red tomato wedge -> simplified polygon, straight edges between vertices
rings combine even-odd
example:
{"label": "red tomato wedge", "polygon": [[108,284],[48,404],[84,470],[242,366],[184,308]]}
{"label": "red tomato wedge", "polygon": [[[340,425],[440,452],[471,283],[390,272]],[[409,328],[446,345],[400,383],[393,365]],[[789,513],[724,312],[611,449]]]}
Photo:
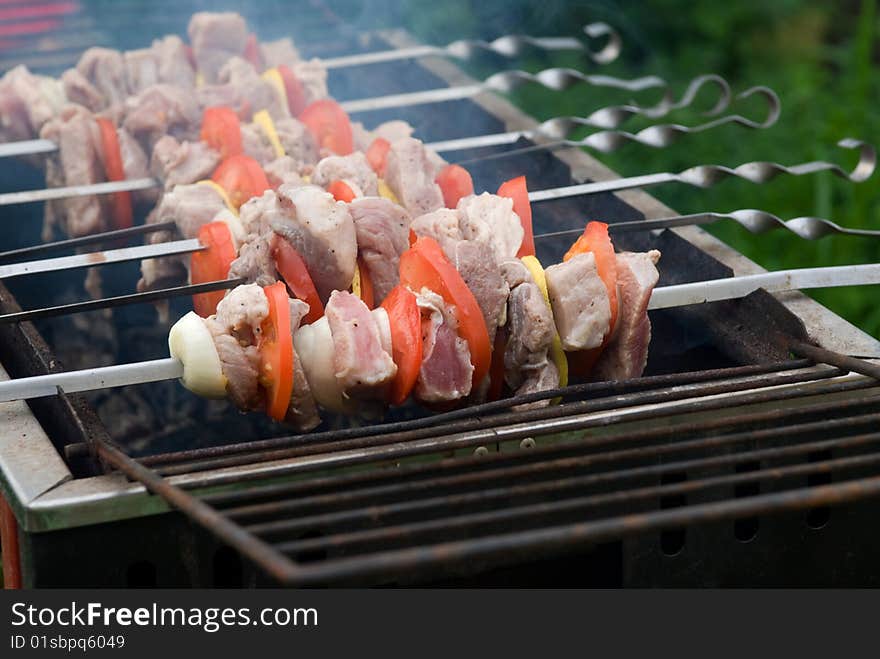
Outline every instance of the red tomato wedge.
{"label": "red tomato wedge", "polygon": [[298,117],[307,106],[307,99],[305,91],[302,84],[293,72],[288,66],[282,64],[277,67],[278,72],[282,79],[285,89],[289,111],[294,117]]}
{"label": "red tomato wedge", "polygon": [[380,306],[387,312],[391,329],[392,345],[392,357],[398,369],[389,391],[389,400],[391,404],[400,405],[405,401],[414,387],[418,378],[422,359],[421,315],[414,294],[404,286],[398,285],[389,294]]}
{"label": "red tomato wedge", "polygon": [[315,101],[305,108],[298,118],[311,132],[319,147],[326,149],[338,155],[349,155],[354,151],[353,135],[349,117],[338,103],[331,99],[327,98]]}
{"label": "red tomato wedge", "polygon": [[505,182],[499,187],[498,196],[507,197],[513,199],[513,209],[520,218],[524,231],[523,239],[516,257],[531,256],[536,255],[532,222],[532,213],[528,195],[527,184],[525,176],[521,176]]}
{"label": "red tomato wedge", "polygon": [[440,172],[436,178],[436,182],[441,189],[443,196],[445,206],[450,209],[455,209],[460,199],[467,196],[474,194],[474,188],[471,176],[467,170],[459,165],[451,164],[444,167]]}
{"label": "red tomato wedge", "polygon": [[487,329],[478,303],[458,272],[442,251],[441,247],[433,238],[419,237],[411,248],[402,254],[399,267],[401,283],[413,290],[420,290],[424,286],[440,295],[448,305],[452,306],[459,324],[459,335],[467,341],[474,370],[472,381],[473,386],[478,386],[489,371],[491,359],[491,347]]}
{"label": "red tomato wedge", "polygon": [[[96,120],[99,127],[104,167],[107,181],[121,181],[126,179],[118,136],[115,125],[108,119],[99,117]],[[110,197],[110,206],[115,228],[119,229],[128,228],[133,225],[133,213],[130,191],[113,193]]]}
{"label": "red tomato wedge", "polygon": [[235,209],[253,197],[262,195],[270,186],[263,170],[257,161],[241,153],[230,157],[222,161],[212,176],[213,181],[223,187]]}
{"label": "red tomato wedge", "polygon": [[297,251],[287,240],[277,237],[273,242],[271,249],[276,268],[287,286],[296,298],[306,302],[309,306],[309,311],[303,322],[309,324],[324,316],[324,308],[304,261]]}
{"label": "red tomato wedge", "polygon": [[375,296],[373,284],[368,269],[361,258],[358,256],[357,261],[358,274],[360,283],[360,297],[367,307],[371,310],[375,308]]}
{"label": "red tomato wedge", "polygon": [[564,262],[581,253],[593,252],[599,276],[605,285],[609,299],[611,311],[611,317],[608,336],[613,332],[618,316],[617,277],[616,255],[608,231],[608,224],[601,222],[589,222],[582,234],[563,257]]}
{"label": "red tomato wedge", "polygon": [[366,152],[366,157],[371,167],[380,178],[385,176],[387,156],[391,146],[389,141],[383,138],[379,137],[373,140]]}
{"label": "red tomato wedge", "polygon": [[269,304],[269,314],[262,324],[262,331],[259,343],[260,359],[260,381],[266,392],[266,412],[273,419],[281,421],[285,418],[293,390],[294,352],[290,320],[289,300],[284,282],[278,282],[263,288]]}
{"label": "red tomato wedge", "polygon": [[249,33],[247,38],[245,48],[243,54],[244,59],[251,63],[258,72],[262,71],[264,68],[262,55],[256,35],[252,33]]}
{"label": "red tomato wedge", "polygon": [[209,107],[204,110],[200,135],[200,140],[220,153],[222,159],[243,153],[243,148],[239,116],[230,107]]}
{"label": "red tomato wedge", "polygon": [[497,331],[494,339],[490,370],[490,382],[487,394],[487,401],[495,401],[500,399],[502,395],[504,387],[504,356],[507,340],[507,332],[506,327],[499,327]]}
{"label": "red tomato wedge", "polygon": [[354,192],[348,184],[341,180],[333,180],[326,190],[338,201],[349,203],[357,197]]}
{"label": "red tomato wedge", "polygon": [[[231,232],[224,222],[218,221],[203,225],[198,232],[198,239],[207,249],[195,252],[191,256],[190,279],[192,284],[198,284],[227,279],[231,263],[237,258],[237,253]],[[222,290],[198,294],[193,296],[193,307],[198,315],[205,318],[215,313],[217,306],[227,291]]]}

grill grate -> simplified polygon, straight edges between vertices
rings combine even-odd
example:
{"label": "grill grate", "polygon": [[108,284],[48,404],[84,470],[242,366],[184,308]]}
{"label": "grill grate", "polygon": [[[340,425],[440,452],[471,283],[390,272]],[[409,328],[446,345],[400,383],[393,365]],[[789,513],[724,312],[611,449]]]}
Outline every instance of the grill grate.
{"label": "grill grate", "polygon": [[[243,455],[249,462],[263,461],[247,480],[238,470],[230,489],[196,498],[175,488],[179,507],[189,515],[202,503],[223,521],[224,529],[199,516],[203,525],[225,538],[233,528],[245,554],[281,582],[292,585],[411,583],[441,576],[461,576],[491,566],[509,565],[581,550],[592,544],[728,519],[739,519],[736,533],[747,536],[757,528],[756,516],[795,510],[815,509],[880,495],[880,384],[875,380],[830,367],[795,362],[748,367],[678,375],[572,389],[571,400],[558,407],[486,418],[464,428],[458,420],[412,430],[393,429],[337,441],[322,436],[311,446],[301,437],[274,441],[296,447]],[[169,456],[155,456],[148,461],[161,472],[230,467],[214,458],[201,462],[177,462]],[[125,457],[114,464],[129,474],[133,461]],[[664,536],[667,550],[681,543],[680,536]]]}

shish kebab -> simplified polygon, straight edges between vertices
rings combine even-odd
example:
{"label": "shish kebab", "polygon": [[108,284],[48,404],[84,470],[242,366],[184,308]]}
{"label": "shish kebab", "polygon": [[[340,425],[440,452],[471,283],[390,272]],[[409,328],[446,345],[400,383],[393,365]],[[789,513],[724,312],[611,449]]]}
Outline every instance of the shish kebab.
{"label": "shish kebab", "polygon": [[[491,355],[488,336],[473,339],[474,320],[482,322],[478,304],[436,241],[421,237],[401,261],[401,281],[383,305],[372,312],[350,292],[333,292],[327,307],[327,315],[313,324],[298,326],[308,305],[288,298],[282,281],[265,288],[250,284],[234,289],[221,304],[217,314],[205,320],[191,311],[173,327],[168,338],[172,358],[0,382],[0,402],[179,378],[193,392],[210,397],[231,397],[245,409],[263,408],[273,417],[308,431],[319,423],[318,408],[353,414],[367,407],[404,403],[410,394],[430,407],[498,397],[500,388],[523,379],[524,368],[545,369],[551,376],[542,388],[518,389],[522,393],[565,386],[567,380],[550,353],[561,337],[589,337],[595,348],[567,353],[578,362],[585,354],[594,369],[606,369],[621,357],[628,358],[633,378],[644,366],[650,334],[649,310],[742,297],[761,288],[773,292],[819,287],[880,284],[880,264],[784,271],[656,288],[655,253],[615,255],[617,321],[611,321],[609,299],[595,263],[608,257],[598,222],[586,228],[593,251],[579,251],[566,261],[543,270],[533,257],[507,261],[503,268],[510,282],[518,282],[507,302],[507,325],[497,328],[508,344]],[[518,324],[542,326],[541,357],[535,365],[526,339],[533,330],[516,329]],[[589,276],[571,297],[570,276]],[[229,357],[229,349],[247,355],[241,364]],[[440,335],[444,323],[457,331],[451,338]],[[477,352],[470,352],[472,339],[481,344]],[[525,363],[516,363],[516,356],[525,352]],[[441,296],[424,285],[430,280]],[[484,385],[473,384],[481,373]]]}
{"label": "shish kebab", "polygon": [[[230,196],[236,199],[258,197],[271,187],[267,178],[263,176],[261,184],[248,188],[232,185],[223,190],[215,182],[206,187],[184,186],[170,194],[167,201],[183,194],[196,195],[194,203],[176,202],[163,216],[163,206],[159,207],[157,220],[164,231],[173,225],[165,219],[175,221],[185,239],[0,266],[0,279],[42,272],[177,255],[204,250],[211,245],[199,232],[203,224],[217,216],[229,226],[232,235],[225,240],[238,244],[249,232],[250,207],[244,208],[244,218],[239,218],[239,205],[230,201]],[[430,173],[416,181],[408,177],[414,172],[403,172],[393,175],[391,187],[377,175],[386,173],[387,162],[373,160],[371,172],[364,163],[360,168],[341,164],[346,158],[331,157],[339,167],[337,177],[323,174],[315,178],[339,200],[348,202],[360,197],[380,195],[390,200],[400,217],[433,211],[443,206],[454,209],[461,199],[475,193],[467,170],[457,165],[447,165],[437,170],[431,165],[427,146],[411,138],[404,145],[413,155],[408,164],[419,163],[431,171],[438,171],[435,181],[431,180]],[[677,174],[663,173],[566,186],[547,190],[527,191],[522,177],[503,183],[498,194],[518,200],[519,205],[603,192],[629,189],[673,181],[685,182],[700,187],[708,187],[726,176],[736,176],[756,183],[768,181],[781,174],[802,175],[826,171],[855,182],[865,181],[873,172],[876,164],[875,150],[871,145],[852,139],[843,139],[838,144],[843,148],[860,150],[859,163],[848,173],[837,165],[819,161],[789,167],[763,162],[746,163],[733,169],[716,166],[698,166]],[[783,225],[804,238],[829,232],[874,235],[870,232],[850,230],[816,218],[799,218],[788,223],[765,215],[752,216],[746,210],[733,213],[733,217],[751,229]],[[718,214],[699,214],[653,221],[655,226],[677,226],[718,220]],[[416,187],[421,184],[419,193],[435,200],[418,199],[408,204],[399,199]],[[197,217],[185,211],[200,203],[207,211]],[[299,184],[308,182],[293,174],[282,180]],[[146,267],[143,289],[150,289],[153,282]],[[526,233],[531,237],[531,213],[529,209]],[[410,184],[410,191],[404,191],[405,184]],[[197,285],[206,281],[191,281]],[[484,192],[482,197],[493,197]],[[252,169],[259,167],[251,162]],[[214,178],[222,182],[224,177]]]}

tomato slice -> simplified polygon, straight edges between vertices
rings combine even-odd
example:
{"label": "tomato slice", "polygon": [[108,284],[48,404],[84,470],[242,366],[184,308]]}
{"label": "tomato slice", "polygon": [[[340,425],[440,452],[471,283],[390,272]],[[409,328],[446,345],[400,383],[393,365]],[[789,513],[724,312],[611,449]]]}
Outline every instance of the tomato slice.
{"label": "tomato slice", "polygon": [[294,117],[298,117],[307,106],[307,98],[305,90],[302,84],[293,72],[288,66],[282,64],[276,67],[282,79],[286,94],[289,111]]}
{"label": "tomato slice", "polygon": [[277,236],[273,241],[271,248],[276,268],[287,286],[296,298],[306,302],[309,306],[309,311],[304,319],[304,323],[312,323],[323,316],[324,308],[304,261],[293,246],[286,240]]}
{"label": "tomato slice", "polygon": [[520,218],[524,232],[523,239],[516,257],[531,256],[536,255],[532,219],[532,213],[529,200],[526,179],[524,175],[505,182],[499,187],[498,196],[507,197],[513,199],[513,209]]}
{"label": "tomato slice", "polygon": [[203,114],[202,125],[200,136],[201,140],[220,153],[222,159],[243,153],[243,147],[239,117],[230,107],[207,107]]}
{"label": "tomato slice", "polygon": [[383,138],[379,137],[374,139],[368,148],[365,155],[371,167],[379,177],[384,177],[387,163],[387,156],[391,146],[389,141]]}
{"label": "tomato slice", "polygon": [[357,197],[354,192],[348,184],[341,180],[333,180],[326,190],[338,201],[349,203]]}
{"label": "tomato slice", "polygon": [[222,161],[212,176],[212,180],[225,189],[234,208],[238,210],[242,204],[251,198],[262,195],[270,186],[265,174],[258,162],[251,158],[242,154],[237,154]]}
{"label": "tomato slice", "polygon": [[609,329],[606,339],[611,335],[616,324],[618,313],[617,282],[617,272],[616,257],[608,230],[608,224],[601,222],[589,222],[582,234],[563,257],[564,262],[581,253],[593,252],[596,262],[598,274],[605,285],[609,299],[611,314]]}
{"label": "tomato slice", "polygon": [[440,246],[434,239],[427,237],[419,237],[411,248],[402,254],[399,267],[401,283],[416,291],[425,287],[440,295],[448,305],[452,307],[459,324],[459,334],[467,341],[470,351],[471,362],[474,368],[472,384],[477,387],[489,371],[491,359],[491,348],[488,332],[479,306],[474,296],[456,269],[443,252]]}
{"label": "tomato slice", "polygon": [[328,98],[315,101],[308,105],[299,116],[299,120],[307,127],[314,137],[319,147],[326,149],[338,155],[350,155],[354,149],[353,134],[349,117],[337,102]]}
{"label": "tomato slice", "polygon": [[262,55],[256,35],[252,33],[248,34],[248,35],[243,55],[244,59],[251,63],[258,72],[262,71],[264,67]]}
{"label": "tomato slice", "polygon": [[260,382],[266,391],[267,403],[266,412],[273,419],[281,421],[285,418],[293,390],[294,353],[290,319],[289,300],[284,282],[278,282],[263,288],[269,304],[269,314],[262,324],[259,344],[260,358]]}
{"label": "tomato slice", "polygon": [[387,312],[391,329],[392,347],[392,357],[398,369],[389,391],[389,401],[395,405],[401,405],[407,398],[417,382],[422,360],[421,314],[414,294],[404,286],[398,284],[389,294],[380,306]]}
{"label": "tomato slice", "polygon": [[504,387],[504,356],[507,340],[507,332],[506,327],[499,327],[497,331],[494,339],[490,370],[490,382],[487,394],[487,401],[495,401],[500,399],[502,395]]}
{"label": "tomato slice", "polygon": [[[227,279],[231,263],[237,258],[237,253],[231,232],[225,222],[217,221],[206,224],[199,228],[198,239],[207,249],[192,253],[190,264],[190,280],[192,284],[198,284]],[[198,315],[205,318],[216,313],[217,304],[225,297],[226,291],[221,290],[193,295],[193,307]]]}
{"label": "tomato slice", "polygon": [[[109,119],[98,117],[96,121],[99,128],[101,139],[101,146],[106,177],[107,181],[121,181],[126,179],[117,131],[115,126]],[[117,229],[130,228],[133,224],[133,214],[131,196],[129,191],[113,193],[110,197],[111,214],[113,219],[114,225]]]}
{"label": "tomato slice", "polygon": [[474,194],[474,187],[472,179],[468,171],[459,165],[451,164],[444,167],[440,172],[436,178],[436,182],[441,189],[443,195],[445,206],[450,209],[455,209],[460,199],[467,196]]}
{"label": "tomato slice", "polygon": [[368,270],[362,259],[358,256],[357,261],[358,274],[360,285],[360,297],[367,307],[371,310],[375,308],[375,296],[373,284]]}

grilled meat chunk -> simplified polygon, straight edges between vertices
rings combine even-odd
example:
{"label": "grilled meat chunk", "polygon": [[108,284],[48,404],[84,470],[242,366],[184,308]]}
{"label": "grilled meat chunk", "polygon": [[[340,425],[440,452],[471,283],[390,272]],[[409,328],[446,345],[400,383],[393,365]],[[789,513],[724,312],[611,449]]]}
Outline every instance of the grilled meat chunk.
{"label": "grilled meat chunk", "polygon": [[147,152],[151,153],[155,143],[164,136],[169,134],[179,139],[198,140],[198,129],[201,115],[199,107],[191,91],[171,85],[159,84],[148,88],[136,96],[130,97],[125,103],[126,114],[122,125],[142,144]]}
{"label": "grilled meat chunk", "polygon": [[599,347],[608,331],[610,323],[610,304],[606,287],[598,275],[594,255],[590,253],[576,255],[568,261],[550,266],[545,270],[548,289],[556,325],[564,350],[585,350]]}
{"label": "grilled meat chunk", "polygon": [[274,120],[276,132],[287,157],[291,158],[296,162],[299,169],[310,165],[314,165],[319,161],[318,147],[311,132],[299,121],[291,117],[285,117]]}
{"label": "grilled meat chunk", "polygon": [[200,180],[209,178],[220,162],[220,154],[202,141],[193,142],[187,141],[180,142],[172,136],[168,135],[158,140],[153,149],[150,168],[153,175],[164,183],[166,190],[170,190],[178,185],[195,183]]}
{"label": "grilled meat chunk", "polygon": [[368,270],[374,289],[375,300],[378,304],[400,282],[398,269],[400,256],[409,246],[410,217],[405,209],[387,199],[376,197],[363,197],[353,200],[348,206],[355,226],[359,255]]}
{"label": "grilled meat chunk", "polygon": [[333,339],[335,355],[335,376],[343,392],[347,395],[362,397],[373,393],[391,381],[398,370],[391,357],[383,346],[382,333],[372,313],[360,298],[348,292],[334,291],[330,296],[325,311]]}
{"label": "grilled meat chunk", "polygon": [[300,174],[301,166],[292,156],[286,155],[280,158],[276,158],[264,166],[264,171],[271,187],[277,188],[284,184],[303,185],[303,180]]}
{"label": "grilled meat chunk", "polygon": [[[312,430],[320,424],[321,420],[316,403],[304,370],[301,358],[294,347],[294,358],[293,389],[285,420],[285,422],[294,426],[300,431],[305,432]],[[290,304],[290,324],[292,333],[295,334],[309,308],[307,304],[299,300],[291,299]]]}
{"label": "grilled meat chunk", "polygon": [[126,69],[123,56],[119,51],[98,47],[92,47],[85,51],[77,64],[76,69],[100,95],[103,101],[100,109],[121,106],[129,95],[129,90],[126,77]]}
{"label": "grilled meat chunk", "polygon": [[64,93],[60,83],[48,77],[33,75],[24,65],[19,65],[7,72],[0,80],[0,137],[4,141],[17,141],[36,137],[45,124],[59,113],[65,102]]}
{"label": "grilled meat chunk", "polygon": [[260,47],[263,63],[267,69],[283,65],[290,66],[300,60],[300,55],[291,38],[283,38],[278,40],[269,42],[263,42]]}
{"label": "grilled meat chunk", "polygon": [[520,219],[513,210],[513,200],[488,193],[479,195],[472,195],[461,199],[457,207],[460,231],[465,239],[484,243],[491,247],[498,261],[516,257],[522,242],[524,232]]}
{"label": "grilled meat chunk", "polygon": [[360,151],[366,151],[375,139],[382,138],[386,140],[390,143],[407,138],[410,138],[414,132],[414,128],[407,122],[400,120],[392,120],[381,124],[371,131],[367,130],[361,122],[352,122],[352,126],[355,148]]}
{"label": "grilled meat chunk", "polygon": [[347,290],[352,282],[356,265],[357,245],[355,226],[346,204],[334,200],[332,196],[317,186],[295,186],[287,184],[280,187],[278,193],[279,204],[284,210],[284,217],[271,217],[270,224],[272,230],[290,242],[304,260],[322,302],[328,300],[333,290]]}
{"label": "grilled meat chunk", "polygon": [[648,349],[651,337],[651,325],[647,313],[647,308],[651,295],[659,277],[656,265],[660,257],[660,251],[652,250],[646,253],[617,253],[617,270],[620,310],[614,334],[596,363],[594,374],[600,380],[622,380],[641,376],[647,362]]}
{"label": "grilled meat chunk", "polygon": [[437,169],[423,143],[413,138],[403,138],[392,143],[387,156],[386,175],[386,182],[405,208],[415,217],[439,209],[443,207],[443,195],[435,180]]}
{"label": "grilled meat chunk", "polygon": [[[93,117],[85,108],[70,105],[54,119],[46,123],[41,132],[41,137],[52,140],[59,146],[59,150],[49,157],[54,164],[52,168],[52,183],[63,185],[93,184],[104,180],[100,132]],[[107,214],[102,211],[101,199],[97,196],[79,196],[60,201],[47,207],[47,215],[44,227],[45,235],[51,236],[55,228],[60,229],[61,233],[73,237],[81,236],[106,230]]]}
{"label": "grilled meat chunk", "polygon": [[494,340],[496,329],[502,324],[505,317],[504,312],[510,290],[508,285],[504,280],[490,248],[486,245],[471,241],[460,241],[443,248],[445,252],[473,294],[482,312],[490,340]]}
{"label": "grilled meat chunk", "polygon": [[218,81],[221,68],[231,57],[239,56],[244,52],[248,35],[245,21],[239,14],[231,12],[214,13],[210,12],[198,12],[193,15],[188,26],[188,34],[199,73],[203,76],[206,83],[213,83]]}
{"label": "grilled meat chunk", "polygon": [[241,124],[241,129],[242,145],[244,153],[255,160],[262,165],[264,165],[276,159],[277,155],[274,149],[268,139],[258,125],[251,123]]}
{"label": "grilled meat chunk", "polygon": [[262,77],[250,62],[238,56],[233,56],[221,68],[218,75],[218,80],[221,85],[228,85],[237,90],[242,99],[246,99],[253,111],[265,110],[274,118],[290,117],[289,109],[272,84]]}
{"label": "grilled meat chunk", "polygon": [[454,244],[464,239],[460,229],[457,211],[444,208],[414,218],[410,226],[411,229],[416,236],[433,238],[446,250],[450,244]]}
{"label": "grilled meat chunk", "polygon": [[370,166],[363,152],[355,152],[346,156],[331,156],[321,159],[315,167],[312,176],[312,183],[325,188],[335,180],[342,180],[354,184],[354,188],[360,191],[362,196],[378,196],[378,178]]}
{"label": "grilled meat chunk", "polygon": [[[227,209],[225,203],[213,186],[201,184],[178,185],[163,196],[158,206],[147,218],[147,223],[161,223],[172,221],[176,223],[181,234],[186,238],[195,238],[201,226],[214,220],[217,215]],[[141,278],[137,286],[139,292],[181,283],[187,278],[189,256],[185,255],[175,255],[152,259],[143,260],[141,266]],[[173,240],[173,234],[163,231],[150,234],[146,241],[152,244]]]}
{"label": "grilled meat chunk", "polygon": [[468,345],[457,333],[457,321],[440,296],[424,288],[417,295],[417,303],[422,311],[423,359],[414,393],[419,400],[430,403],[439,403],[462,399],[470,394],[473,372]]}
{"label": "grilled meat chunk", "polygon": [[[510,294],[508,313],[508,339],[504,354],[505,380],[513,392],[520,393],[520,389],[528,378],[530,371],[543,371],[548,361],[548,353],[556,332],[552,313],[537,285],[532,280],[516,286]],[[558,385],[558,380],[552,384],[553,388]]]}
{"label": "grilled meat chunk", "polygon": [[181,38],[176,35],[169,35],[161,39],[154,40],[150,48],[128,51],[123,54],[129,93],[136,94],[155,84],[164,83],[190,89],[195,87],[195,72],[190,64],[185,45]]}
{"label": "grilled meat chunk", "polygon": [[227,395],[243,411],[263,408],[263,396],[258,386],[259,366],[259,352],[256,346],[261,330],[260,325],[269,316],[268,302],[261,288],[255,285],[245,285],[234,288],[218,305],[217,313],[205,321],[213,336],[224,375],[227,379]]}

